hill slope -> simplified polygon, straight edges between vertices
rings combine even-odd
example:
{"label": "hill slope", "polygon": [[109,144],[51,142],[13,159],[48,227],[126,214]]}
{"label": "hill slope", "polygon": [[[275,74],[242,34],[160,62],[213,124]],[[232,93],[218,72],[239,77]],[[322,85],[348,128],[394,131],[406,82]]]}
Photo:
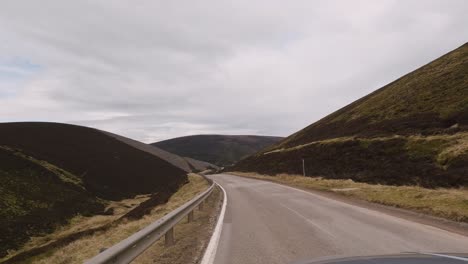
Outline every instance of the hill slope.
{"label": "hill slope", "polygon": [[349,178],[362,181],[393,184],[420,184],[426,186],[449,186],[468,185],[468,43],[383,87],[290,136],[267,150],[241,161],[234,169],[245,171],[253,171],[270,174],[283,173],[302,174],[302,158],[305,158],[307,175],[320,175],[331,178]]}
{"label": "hill slope", "polygon": [[287,147],[307,143],[313,141],[346,136],[380,136],[397,134],[404,135],[409,135],[417,133],[429,134],[441,131],[457,124],[465,130],[468,125],[468,43],[459,48],[412,72],[360,99],[285,139],[281,145]]}
{"label": "hill slope", "polygon": [[181,156],[188,157],[199,160],[201,160],[221,166],[226,166],[231,165],[240,160],[277,142],[283,138],[277,137],[241,135],[193,135],[166,140],[151,144],[152,145]]}
{"label": "hill slope", "polygon": [[186,171],[158,156],[140,149],[137,143],[127,144],[128,139],[122,137],[118,140],[117,135],[111,136],[105,132],[91,128],[55,123],[1,123],[0,128],[0,235],[0,257],[4,256],[8,250],[17,248],[31,237],[51,232],[77,214],[88,216],[103,213],[107,200],[118,200],[145,193],[173,194],[187,180]]}
{"label": "hill slope", "polygon": [[26,154],[41,160],[47,161],[80,177],[86,189],[101,197],[108,199],[119,199],[128,197],[141,193],[148,193],[162,191],[174,191],[187,180],[185,171],[159,157],[134,147],[99,130],[80,126],[54,123],[2,123],[0,127],[0,145],[6,146],[21,150]]}
{"label": "hill slope", "polygon": [[40,161],[24,154],[19,151],[5,147],[0,147],[0,234],[0,257],[4,256],[7,250],[14,248],[28,240],[30,236],[50,232],[58,225],[64,224],[70,218],[78,214],[87,216],[101,213],[104,209],[104,204],[93,194],[87,191],[83,186],[81,179],[44,161]]}

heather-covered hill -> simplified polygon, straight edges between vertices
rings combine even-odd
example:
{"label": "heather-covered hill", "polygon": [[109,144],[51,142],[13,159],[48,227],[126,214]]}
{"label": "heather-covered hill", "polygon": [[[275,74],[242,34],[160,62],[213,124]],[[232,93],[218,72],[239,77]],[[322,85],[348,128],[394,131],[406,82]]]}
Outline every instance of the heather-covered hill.
{"label": "heather-covered hill", "polygon": [[38,160],[17,150],[1,146],[0,151],[0,235],[0,257],[4,256],[7,250],[15,248],[28,240],[32,236],[53,231],[56,226],[66,223],[68,219],[78,214],[86,216],[102,213],[104,209],[104,203],[93,194],[84,188],[82,180],[74,175],[47,162]]}
{"label": "heather-covered hill", "polygon": [[468,186],[468,43],[457,49],[404,76],[301,130],[268,149],[239,162],[234,169],[244,171],[252,171],[269,174],[283,173],[302,174],[302,159],[305,160],[306,174],[312,176],[322,176],[330,178],[349,178],[360,181],[391,184],[415,184],[427,186]]}
{"label": "heather-covered hill", "polygon": [[186,172],[170,163],[164,159],[134,147],[99,130],[86,127],[55,123],[42,123],[0,123],[0,145],[18,149],[26,154],[38,159],[44,160],[72,173],[81,179],[86,189],[98,196],[108,199],[117,199],[130,197],[136,194],[164,191],[173,192],[187,180]]}
{"label": "heather-covered hill", "polygon": [[374,137],[378,136],[424,134],[445,133],[452,127],[458,131],[468,131],[468,42],[457,49],[410,73],[316,122],[285,139],[280,145],[285,147],[296,146],[314,141],[340,137],[351,136]]}
{"label": "heather-covered hill", "polygon": [[154,153],[147,152],[139,148],[137,143],[129,144],[124,141],[131,141],[99,130],[80,126],[54,123],[1,123],[0,128],[0,234],[0,257],[4,256],[8,250],[18,248],[30,238],[51,232],[58,226],[66,224],[68,220],[77,215],[89,216],[102,213],[108,200],[118,200],[132,197],[138,194],[153,193],[168,197],[187,181],[187,172],[167,161],[165,157],[160,157]]}
{"label": "heather-covered hill", "polygon": [[229,166],[246,157],[272,145],[282,139],[281,137],[261,136],[239,135],[193,135],[166,140],[150,144],[162,149],[178,155],[208,162],[220,166]]}
{"label": "heather-covered hill", "polygon": [[169,196],[187,181],[186,171],[170,163],[166,159],[140,149],[134,144],[127,144],[123,137],[111,136],[107,132],[85,127],[54,123],[1,123],[0,129],[0,257],[4,256],[8,250],[18,248],[30,238],[51,232],[58,226],[66,224],[68,220],[77,215],[89,216],[103,213],[108,200],[118,200],[132,197],[138,194],[154,193]]}

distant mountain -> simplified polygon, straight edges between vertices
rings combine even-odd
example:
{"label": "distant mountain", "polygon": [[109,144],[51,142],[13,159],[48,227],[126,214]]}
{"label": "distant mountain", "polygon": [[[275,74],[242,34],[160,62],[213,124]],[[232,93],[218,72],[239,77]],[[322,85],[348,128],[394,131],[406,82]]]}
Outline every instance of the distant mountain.
{"label": "distant mountain", "polygon": [[468,185],[468,43],[457,49],[410,73],[314,123],[265,150],[239,162],[233,170],[252,171],[269,174],[283,173],[302,174],[302,159],[305,159],[306,174],[313,176],[324,176],[330,178],[350,178],[354,180],[389,184],[416,184],[426,186],[453,186]]}
{"label": "distant mountain", "polygon": [[151,154],[159,157],[167,161],[175,166],[180,168],[187,172],[199,172],[208,169],[219,169],[219,167],[213,164],[203,161],[197,160],[192,158],[184,157],[171,153],[160,148],[131,139],[107,132],[103,132],[113,137],[143,151],[147,152]]}
{"label": "distant mountain", "polygon": [[91,128],[65,124],[51,123],[34,123],[0,123],[0,257],[6,254],[6,250],[16,248],[32,236],[49,232],[77,214],[90,215],[102,213],[105,207],[106,200],[114,200],[126,198],[145,193],[173,193],[187,181],[188,166],[184,159],[141,143],[117,135]]}
{"label": "distant mountain", "polygon": [[180,156],[193,158],[199,160],[205,161],[220,166],[228,166],[233,164],[244,158],[273,144],[282,139],[281,137],[263,136],[239,135],[195,135],[191,136],[180,137],[162,141],[151,144],[152,145]]}

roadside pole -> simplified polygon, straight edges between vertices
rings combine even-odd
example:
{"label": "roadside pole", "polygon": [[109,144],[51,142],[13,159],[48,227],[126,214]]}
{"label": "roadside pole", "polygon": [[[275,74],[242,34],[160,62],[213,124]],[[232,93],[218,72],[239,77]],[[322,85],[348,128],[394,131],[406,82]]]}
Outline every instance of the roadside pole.
{"label": "roadside pole", "polygon": [[302,160],[302,164],[303,176],[306,177],[305,166],[305,161],[303,157]]}

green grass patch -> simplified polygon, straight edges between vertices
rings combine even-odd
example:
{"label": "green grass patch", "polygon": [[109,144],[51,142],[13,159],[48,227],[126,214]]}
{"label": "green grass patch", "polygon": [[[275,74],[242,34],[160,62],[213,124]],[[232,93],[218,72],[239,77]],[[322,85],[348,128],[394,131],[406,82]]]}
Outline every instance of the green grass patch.
{"label": "green grass patch", "polygon": [[9,251],[17,249],[33,236],[40,236],[51,232],[59,226],[64,224],[75,215],[80,214],[90,216],[101,212],[105,209],[103,202],[91,194],[78,184],[65,172],[61,170],[61,174],[57,174],[55,169],[50,169],[53,165],[44,168],[43,163],[31,157],[26,156],[15,150],[2,147],[0,153],[0,258],[7,255]]}
{"label": "green grass patch", "polygon": [[446,139],[433,139],[413,138],[409,138],[406,143],[406,147],[408,155],[411,159],[419,159],[424,158],[432,160],[436,160],[438,154],[445,148],[451,145],[450,141]]}
{"label": "green grass patch", "polygon": [[75,185],[80,186],[84,189],[82,179],[69,172],[50,163],[46,161],[37,159],[31,156],[24,154],[21,150],[8,147],[9,146],[0,146],[0,149],[7,151],[18,157],[25,159],[34,163],[48,170],[56,175],[64,182],[75,184]]}

